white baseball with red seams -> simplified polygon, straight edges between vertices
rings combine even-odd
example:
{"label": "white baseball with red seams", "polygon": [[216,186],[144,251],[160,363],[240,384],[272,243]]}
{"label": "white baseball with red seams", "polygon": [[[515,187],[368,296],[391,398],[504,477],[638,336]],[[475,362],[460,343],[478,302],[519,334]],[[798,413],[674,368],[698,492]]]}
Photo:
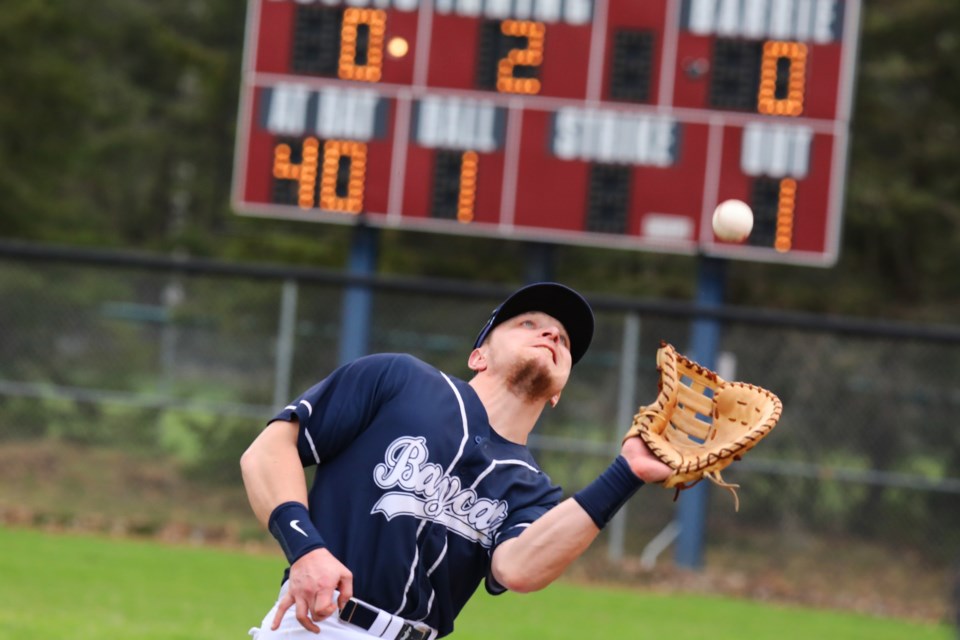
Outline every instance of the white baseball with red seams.
{"label": "white baseball with red seams", "polygon": [[742,201],[734,199],[730,199],[719,204],[714,211],[712,219],[712,227],[716,236],[723,240],[735,242],[743,242],[749,235],[753,226],[753,213],[749,205]]}

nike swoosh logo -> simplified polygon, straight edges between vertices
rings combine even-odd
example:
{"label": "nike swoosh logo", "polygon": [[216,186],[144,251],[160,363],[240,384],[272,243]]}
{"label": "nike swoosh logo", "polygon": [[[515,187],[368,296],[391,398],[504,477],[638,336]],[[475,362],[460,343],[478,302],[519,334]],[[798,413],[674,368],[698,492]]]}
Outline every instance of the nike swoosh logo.
{"label": "nike swoosh logo", "polygon": [[308,537],[308,534],[300,527],[298,525],[299,520],[294,520],[290,522],[290,527],[305,537]]}

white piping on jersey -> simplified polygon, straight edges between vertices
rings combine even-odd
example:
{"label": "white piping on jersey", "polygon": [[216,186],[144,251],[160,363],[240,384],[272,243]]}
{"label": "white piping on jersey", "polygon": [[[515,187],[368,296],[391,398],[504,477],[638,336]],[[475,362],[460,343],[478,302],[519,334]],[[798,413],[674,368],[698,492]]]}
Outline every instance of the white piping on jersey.
{"label": "white piping on jersey", "polygon": [[[403,593],[403,598],[400,605],[393,615],[401,616],[400,615],[406,604],[407,598],[407,594],[412,584],[415,575],[415,571],[419,557],[419,537],[427,522],[426,520],[422,520],[419,527],[418,527],[415,539],[417,542],[414,548],[415,553],[411,564],[407,582],[406,582]],[[429,614],[429,608],[427,612]]]}
{"label": "white piping on jersey", "polygon": [[319,456],[313,440],[310,434],[308,429],[304,428],[303,432],[308,442],[313,456],[317,465],[321,464],[321,460]]}
{"label": "white piping on jersey", "polygon": [[[307,428],[304,428],[304,434],[308,442],[316,464],[320,464],[321,460],[316,449],[315,444]],[[308,418],[312,416],[312,405],[306,400],[301,400],[300,403],[306,407],[308,412]],[[287,405],[283,410],[289,410],[296,411],[298,405]]]}
{"label": "white piping on jersey", "polygon": [[[453,382],[444,372],[438,371],[453,391],[457,401],[460,413],[463,433],[458,452],[444,473],[448,475],[462,456],[469,436],[468,421],[463,398]],[[410,567],[408,579],[405,586],[401,603],[393,615],[400,615],[406,605],[408,592],[412,584],[419,556],[419,537],[425,526],[427,521],[423,520],[417,531],[414,557]],[[425,616],[429,614],[433,603],[434,593],[432,593],[427,608]],[[432,573],[446,552],[446,545],[443,552],[428,574]]]}
{"label": "white piping on jersey", "polygon": [[445,541],[444,546],[435,563],[430,568],[427,572],[428,577],[432,575],[438,567],[445,556],[447,552],[448,546],[448,542]]}
{"label": "white piping on jersey", "polygon": [[510,531],[515,528],[519,528],[524,529],[530,526],[533,523],[520,523],[504,530],[498,532],[496,537],[497,541],[502,535],[508,531]]}
{"label": "white piping on jersey", "polygon": [[[427,572],[427,576],[430,577],[440,565],[448,550],[448,543],[446,540],[444,546],[436,561],[433,565]],[[435,599],[436,591],[431,588],[431,594],[426,609],[427,613],[420,621],[424,620],[431,610]]]}
{"label": "white piping on jersey", "polygon": [[537,468],[522,460],[494,460],[476,479],[470,488],[475,489],[482,480],[488,475],[493,472],[494,468],[499,465],[514,465],[526,467],[535,473],[540,473]]}
{"label": "white piping on jersey", "polygon": [[462,422],[463,434],[459,449],[450,466],[445,470],[448,475],[463,454],[468,437],[468,422],[463,399],[457,388],[447,375],[440,371],[441,375],[451,388],[457,400],[459,407]]}

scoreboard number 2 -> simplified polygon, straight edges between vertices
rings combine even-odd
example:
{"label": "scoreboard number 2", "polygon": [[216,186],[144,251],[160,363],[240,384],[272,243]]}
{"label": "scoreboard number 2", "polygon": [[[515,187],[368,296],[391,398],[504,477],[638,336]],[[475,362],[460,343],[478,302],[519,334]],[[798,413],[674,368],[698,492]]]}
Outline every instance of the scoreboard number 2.
{"label": "scoreboard number 2", "polygon": [[536,76],[544,59],[545,23],[537,21],[508,19],[501,21],[486,21],[481,23],[476,72],[476,86],[481,89],[514,94],[535,95],[540,93],[542,83]]}
{"label": "scoreboard number 2", "polygon": [[537,67],[541,65],[543,60],[543,48],[546,28],[544,24],[539,22],[506,20],[501,25],[501,30],[504,36],[525,38],[527,43],[525,48],[513,48],[498,63],[497,90],[504,93],[536,94],[540,92],[541,85],[539,79],[533,77],[519,78],[514,76],[514,70],[516,66],[531,67]]}

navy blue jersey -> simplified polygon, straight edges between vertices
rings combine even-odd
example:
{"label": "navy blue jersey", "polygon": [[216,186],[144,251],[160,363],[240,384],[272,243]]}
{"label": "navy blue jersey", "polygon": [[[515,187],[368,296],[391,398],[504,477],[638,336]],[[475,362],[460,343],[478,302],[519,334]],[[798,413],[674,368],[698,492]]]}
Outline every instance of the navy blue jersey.
{"label": "navy blue jersey", "polygon": [[274,419],[299,421],[298,450],[304,466],[319,465],[309,495],[310,516],[332,552],[353,574],[356,597],[407,620],[424,622],[445,635],[452,631],[454,619],[483,579],[490,594],[505,591],[490,575],[491,555],[497,545],[517,535],[560,500],[561,491],[538,466],[525,446],[506,441],[493,430],[481,401],[470,386],[408,355],[384,354],[365,357],[340,368],[280,412]]}

